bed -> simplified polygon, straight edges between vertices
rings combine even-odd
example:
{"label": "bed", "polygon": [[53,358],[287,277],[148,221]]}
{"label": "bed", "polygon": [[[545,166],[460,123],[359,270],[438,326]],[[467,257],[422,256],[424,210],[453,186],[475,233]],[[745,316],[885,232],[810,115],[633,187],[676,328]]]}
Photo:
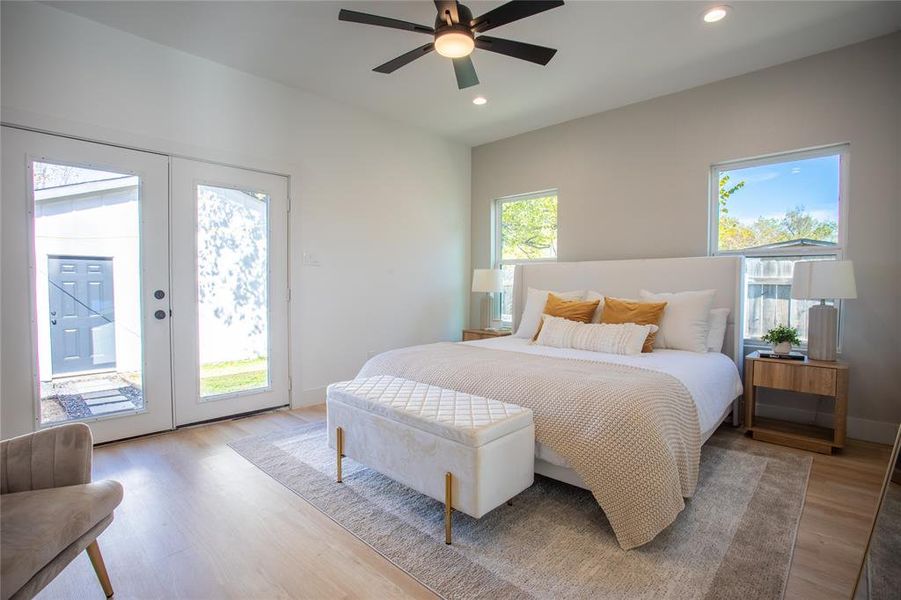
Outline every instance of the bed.
{"label": "bed", "polygon": [[675,520],[696,488],[701,445],[730,415],[737,424],[737,399],[741,393],[740,368],[742,354],[741,337],[735,330],[742,317],[743,258],[739,256],[527,264],[516,267],[513,308],[514,331],[518,328],[528,288],[548,290],[593,290],[612,297],[636,298],[642,288],[660,293],[715,289],[714,307],[730,309],[722,352],[699,353],[676,350],[657,350],[648,354],[627,356],[539,346],[524,338],[508,337],[462,343],[443,343],[399,349],[381,354],[368,361],[358,376],[390,375],[531,408],[536,418],[536,473],[591,490],[607,517],[622,548],[630,549],[648,542]]}
{"label": "bed", "polygon": [[[554,348],[530,344],[528,339],[509,337],[464,342],[466,345],[534,355],[628,365],[664,372],[679,379],[688,390],[697,408],[702,442],[706,441],[727,418],[731,421],[736,400],[742,393],[742,383],[734,361],[724,354],[711,352],[704,354],[678,350],[656,350],[652,353],[635,356],[618,355],[563,348]],[[580,487],[589,489],[578,475],[571,469],[564,458],[537,441],[535,472]]]}

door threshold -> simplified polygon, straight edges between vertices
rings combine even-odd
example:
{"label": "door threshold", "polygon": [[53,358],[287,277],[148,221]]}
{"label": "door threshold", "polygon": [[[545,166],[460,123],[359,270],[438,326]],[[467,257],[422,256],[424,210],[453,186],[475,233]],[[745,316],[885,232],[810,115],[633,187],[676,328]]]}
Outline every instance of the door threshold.
{"label": "door threshold", "polygon": [[258,415],[263,413],[275,411],[290,407],[290,404],[285,404],[276,406],[259,409],[242,413],[234,414],[190,423],[176,426],[176,430],[206,425],[218,422],[242,419]]}
{"label": "door threshold", "polygon": [[237,420],[246,418],[269,412],[273,412],[284,409],[290,409],[290,404],[256,410],[238,414],[225,416],[193,423],[178,426],[174,428],[107,441],[94,444],[94,447],[99,447],[131,441],[144,438],[154,437],[171,433],[184,429],[188,429],[231,420]]}

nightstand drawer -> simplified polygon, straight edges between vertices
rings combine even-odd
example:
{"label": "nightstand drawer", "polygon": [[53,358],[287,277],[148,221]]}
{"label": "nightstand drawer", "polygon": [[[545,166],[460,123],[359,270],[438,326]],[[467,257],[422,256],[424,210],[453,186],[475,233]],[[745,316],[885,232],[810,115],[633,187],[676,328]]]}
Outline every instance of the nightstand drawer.
{"label": "nightstand drawer", "polygon": [[780,364],[769,362],[757,361],[754,367],[753,376],[753,385],[757,386],[830,396],[834,396],[836,392],[836,373],[834,369],[809,366],[802,368],[788,364]]}
{"label": "nightstand drawer", "polygon": [[511,330],[507,329],[464,329],[462,332],[462,342],[487,339],[508,336],[512,334]]}

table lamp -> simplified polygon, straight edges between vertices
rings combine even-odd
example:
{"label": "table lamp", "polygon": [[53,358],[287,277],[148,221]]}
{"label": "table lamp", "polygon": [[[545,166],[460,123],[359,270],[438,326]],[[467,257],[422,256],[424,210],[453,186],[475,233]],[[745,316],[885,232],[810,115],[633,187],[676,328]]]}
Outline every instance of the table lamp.
{"label": "table lamp", "polygon": [[794,267],[791,294],[791,299],[820,300],[820,304],[810,307],[808,314],[808,357],[813,360],[836,361],[837,327],[838,308],[825,304],[826,299],[853,299],[857,297],[855,280],[852,261],[815,260],[795,262]]}
{"label": "table lamp", "polygon": [[484,293],[481,304],[481,329],[490,329],[490,302],[491,294],[503,291],[503,271],[499,269],[474,269],[472,284],[472,292],[480,293]]}

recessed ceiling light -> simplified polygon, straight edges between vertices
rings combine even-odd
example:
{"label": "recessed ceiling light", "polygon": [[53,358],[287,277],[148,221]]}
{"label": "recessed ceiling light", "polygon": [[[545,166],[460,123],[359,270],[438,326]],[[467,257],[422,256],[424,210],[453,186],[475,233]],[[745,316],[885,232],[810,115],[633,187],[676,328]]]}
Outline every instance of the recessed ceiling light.
{"label": "recessed ceiling light", "polygon": [[703,16],[703,20],[708,23],[714,23],[720,21],[725,18],[730,10],[730,6],[718,6],[708,9]]}
{"label": "recessed ceiling light", "polygon": [[478,96],[472,100],[473,104],[481,106],[481,105],[485,105],[487,103],[487,99],[481,96]]}

